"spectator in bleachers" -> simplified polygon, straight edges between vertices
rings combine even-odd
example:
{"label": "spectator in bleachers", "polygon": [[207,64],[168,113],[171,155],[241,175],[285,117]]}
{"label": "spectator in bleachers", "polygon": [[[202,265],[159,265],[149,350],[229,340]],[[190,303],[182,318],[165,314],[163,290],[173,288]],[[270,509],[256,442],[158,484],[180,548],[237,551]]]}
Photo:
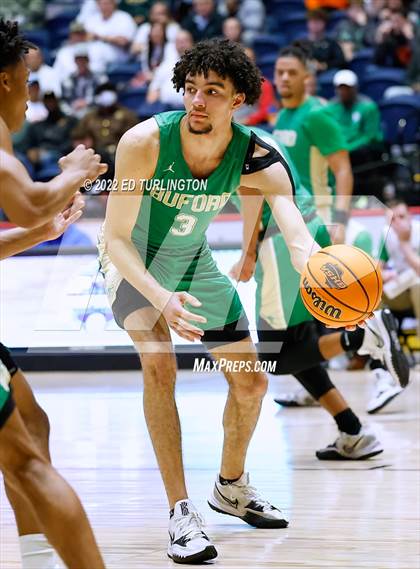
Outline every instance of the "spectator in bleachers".
{"label": "spectator in bleachers", "polygon": [[44,104],[42,96],[38,78],[36,73],[30,73],[28,80],[28,97],[26,115],[26,121],[29,123],[33,123],[41,121],[45,119],[48,115],[48,111]]}
{"label": "spectator in bleachers", "polygon": [[420,221],[412,218],[405,202],[397,199],[388,203],[391,226],[387,233],[385,228],[379,251],[383,269],[382,275],[384,282],[384,301],[394,312],[412,310],[417,320],[417,333],[420,338]]}
{"label": "spectator in bleachers", "polygon": [[69,30],[69,39],[63,46],[58,49],[53,67],[59,76],[61,82],[69,78],[71,74],[77,72],[77,67],[75,61],[75,52],[82,46],[88,51],[91,69],[95,72],[103,72],[105,67],[101,63],[101,58],[96,56],[98,50],[94,47],[93,43],[87,41],[87,33],[83,24],[77,21],[71,23]]}
{"label": "spectator in bleachers", "polygon": [[102,84],[108,79],[105,75],[93,73],[90,68],[89,53],[86,47],[82,44],[77,47],[74,53],[74,58],[76,66],[76,71],[70,75],[71,76],[62,83],[62,98],[68,113],[78,118],[82,118],[88,111],[93,102],[95,89]]}
{"label": "spectator in bleachers", "polygon": [[115,152],[116,146],[119,140],[124,133],[138,122],[137,116],[130,110],[124,107],[118,103],[116,87],[109,82],[96,87],[94,100],[95,108],[87,113],[81,120],[72,133],[72,137],[80,139],[89,138],[93,139],[93,146],[96,151],[102,153],[102,149],[108,152],[109,155],[113,156]]}
{"label": "spectator in bleachers", "polygon": [[[352,168],[379,159],[383,150],[383,134],[381,129],[379,108],[375,102],[367,97],[358,93],[358,78],[352,70],[340,70],[335,74],[333,82],[336,89],[336,98],[327,105],[328,112],[333,116],[341,128],[349,151]],[[358,182],[355,178],[355,188]]]}
{"label": "spectator in bleachers", "polygon": [[19,27],[25,30],[30,30],[38,28],[42,28],[45,24],[45,0],[3,0],[0,4],[0,17],[5,20],[18,21]]}
{"label": "spectator in bleachers", "polygon": [[308,30],[307,37],[312,54],[312,58],[317,71],[320,72],[333,68],[342,68],[345,64],[345,60],[343,52],[337,41],[327,36],[326,30],[328,18],[328,14],[322,10],[315,10],[308,13],[307,18],[307,28]]}
{"label": "spectator in bleachers", "polygon": [[40,88],[42,93],[50,92],[50,91],[54,92],[57,97],[61,97],[61,86],[58,74],[51,66],[45,64],[42,52],[40,49],[30,49],[25,57],[25,61],[30,71],[36,73]]}
{"label": "spectator in bleachers", "polygon": [[96,54],[104,66],[110,63],[126,62],[129,56],[129,47],[134,38],[137,27],[132,17],[127,13],[117,9],[116,0],[97,0],[100,14],[91,17],[84,22],[85,27],[88,34],[88,40],[95,42]]}
{"label": "spectator in bleachers", "polygon": [[164,58],[165,49],[167,48],[168,44],[166,34],[166,25],[157,22],[151,25],[147,49],[142,52],[141,60],[142,66],[142,71],[146,78],[146,82],[150,82],[153,77],[154,71],[162,62]]}
{"label": "spectator in bleachers", "polygon": [[134,39],[131,49],[131,53],[135,55],[140,54],[147,49],[152,24],[159,23],[166,26],[166,35],[168,42],[174,42],[180,28],[179,24],[173,21],[167,3],[158,0],[157,2],[153,3],[150,9],[148,21],[141,25],[139,27]]}
{"label": "spectator in bleachers", "polygon": [[352,0],[349,8],[347,11],[347,17],[339,22],[334,31],[334,36],[340,44],[347,61],[351,61],[355,52],[366,46],[367,44],[366,38],[372,35],[372,29],[377,26],[369,20],[363,5],[362,0]]}
{"label": "spectator in bleachers", "polygon": [[228,39],[235,42],[242,43],[242,26],[238,18],[233,17],[229,17],[224,20],[222,30],[223,28],[223,34],[224,38]]}
{"label": "spectator in bleachers", "polygon": [[182,27],[191,33],[195,42],[202,40],[211,38],[222,35],[222,27],[223,19],[217,12],[214,0],[193,0],[193,11],[182,21]]}
{"label": "spectator in bleachers", "polygon": [[135,21],[137,25],[139,25],[146,21],[152,2],[151,0],[121,0],[119,3],[119,9],[124,11],[131,15]]}
{"label": "spectator in bleachers", "polygon": [[223,2],[219,2],[219,13],[225,18],[235,17],[239,20],[242,26],[243,33],[242,36],[243,42],[247,44],[251,43],[255,36],[263,32],[265,23],[265,10],[264,3],[260,0],[224,0]]}
{"label": "spectator in bleachers", "polygon": [[394,67],[407,67],[410,61],[411,55],[411,43],[414,37],[414,32],[412,23],[408,20],[402,11],[396,10],[391,13],[390,18],[386,20],[378,27],[376,35],[376,41],[377,45],[375,50],[374,61],[378,65]]}
{"label": "spectator in bleachers", "polygon": [[184,54],[186,50],[191,49],[193,45],[193,40],[190,32],[181,29],[178,33],[175,40],[175,52],[171,51],[169,56],[163,61],[155,71],[153,79],[149,87],[146,101],[151,104],[159,101],[164,104],[179,108],[183,107],[183,91],[177,92],[174,87],[172,80],[173,68],[177,60]]}
{"label": "spectator in bleachers", "polygon": [[[254,126],[270,122],[271,114],[276,114],[276,100],[273,87],[270,81],[265,78],[261,86],[262,88],[260,97],[256,104],[251,106],[247,105],[243,105],[235,114],[234,117],[235,121],[250,126]],[[250,59],[255,62],[256,58],[255,53],[252,49],[247,47],[245,51]]]}
{"label": "spectator in bleachers", "polygon": [[70,133],[75,126],[77,121],[75,118],[64,114],[60,107],[59,101],[53,92],[48,92],[44,94],[43,101],[48,111],[48,115],[45,120],[30,124],[25,143],[27,155],[32,164],[38,169],[52,165],[56,165],[59,158],[71,151]]}
{"label": "spectator in bleachers", "polygon": [[137,74],[130,80],[130,86],[139,87],[149,83],[153,79],[154,73],[158,66],[162,63],[164,59],[168,59],[172,61],[175,48],[173,43],[167,41],[166,30],[166,25],[156,22],[151,25],[147,46],[140,54],[141,68]]}

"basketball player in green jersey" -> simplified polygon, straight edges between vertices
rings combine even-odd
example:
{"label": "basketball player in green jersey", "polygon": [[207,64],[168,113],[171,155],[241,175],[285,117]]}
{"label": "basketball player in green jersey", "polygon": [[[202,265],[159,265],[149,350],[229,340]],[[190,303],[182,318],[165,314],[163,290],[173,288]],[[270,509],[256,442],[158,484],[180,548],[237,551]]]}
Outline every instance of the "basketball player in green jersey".
{"label": "basketball player in green jersey", "polygon": [[[359,420],[332,382],[327,371],[321,363],[346,351],[360,349],[367,351],[373,356],[392,361],[390,348],[382,336],[374,334],[369,328],[352,331],[342,331],[320,336],[316,323],[305,307],[299,293],[300,277],[291,264],[289,254],[283,238],[272,218],[269,206],[262,198],[256,198],[249,204],[249,197],[244,196],[241,209],[245,218],[243,243],[244,249],[242,257],[232,269],[231,276],[237,280],[248,281],[255,272],[256,287],[256,317],[258,334],[260,342],[258,347],[260,360],[276,362],[274,374],[293,374],[301,384],[333,417],[341,434],[334,444],[316,452],[318,459],[358,460],[370,458],[383,451],[376,437],[369,429],[362,426]],[[252,129],[264,142],[277,148],[287,161],[294,179],[296,204],[300,210],[310,232],[321,247],[330,245],[330,237],[323,221],[316,213],[313,196],[303,187],[294,166],[285,149],[275,137],[259,129]],[[232,201],[239,202],[235,195]]]}
{"label": "basketball player in green jersey", "polygon": [[[203,531],[202,519],[188,497],[183,471],[180,424],[175,399],[176,366],[170,334],[171,329],[187,340],[202,340],[217,360],[229,363],[223,369],[230,388],[223,419],[224,441],[220,473],[208,502],[211,508],[222,513],[238,517],[253,526],[263,528],[283,528],[288,524],[282,512],[262,498],[250,484],[245,468],[247,449],[260,413],[261,403],[267,388],[267,377],[258,370],[256,351],[250,339],[247,320],[237,294],[227,277],[221,274],[211,256],[205,235],[209,223],[240,185],[261,193],[269,203],[289,249],[293,266],[300,273],[311,253],[318,249],[293,201],[293,182],[286,162],[276,149],[263,143],[248,128],[232,122],[233,113],[244,103],[253,104],[260,96],[261,74],[239,45],[225,40],[210,40],[198,44],[184,54],[174,68],[173,82],[176,88],[184,90],[185,112],[164,113],[137,125],[122,137],[116,153],[116,178],[119,189],[109,195],[103,234],[99,241],[100,260],[115,319],[129,334],[141,358],[144,380],[144,409],[147,423],[168,498],[170,511],[168,555],[177,563],[201,562],[215,557],[218,553]],[[245,362],[249,363],[250,371],[238,368]],[[137,191],[128,192],[133,180]]]}
{"label": "basketball player in green jersey", "polygon": [[[19,532],[23,569],[55,569],[58,565],[53,546],[69,569],[102,569],[104,565],[84,510],[73,490],[50,464],[48,441],[49,426],[47,417],[35,400],[32,390],[6,348],[0,343],[0,468],[4,477],[6,490],[14,511]],[[13,155],[10,133],[18,130],[24,121],[26,104],[28,71],[23,58],[29,45],[19,33],[16,23],[0,21],[0,185],[1,189],[0,206],[7,214],[10,221],[27,228],[16,228],[2,232],[0,238],[1,258],[17,253],[45,239],[54,238],[80,216],[83,200],[74,196],[86,178],[94,179],[107,168],[101,164],[99,156],[81,146],[60,161],[62,173],[48,183],[35,183],[29,177],[25,168]],[[58,213],[72,200],[74,204],[62,214]]]}

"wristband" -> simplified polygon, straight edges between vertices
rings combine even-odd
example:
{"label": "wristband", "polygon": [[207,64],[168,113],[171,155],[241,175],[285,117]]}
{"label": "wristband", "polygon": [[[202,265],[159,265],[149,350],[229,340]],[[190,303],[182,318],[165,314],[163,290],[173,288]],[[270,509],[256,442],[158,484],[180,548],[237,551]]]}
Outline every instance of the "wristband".
{"label": "wristband", "polygon": [[332,221],[336,223],[346,225],[348,221],[349,217],[349,213],[347,211],[343,210],[339,210],[335,209],[333,212]]}

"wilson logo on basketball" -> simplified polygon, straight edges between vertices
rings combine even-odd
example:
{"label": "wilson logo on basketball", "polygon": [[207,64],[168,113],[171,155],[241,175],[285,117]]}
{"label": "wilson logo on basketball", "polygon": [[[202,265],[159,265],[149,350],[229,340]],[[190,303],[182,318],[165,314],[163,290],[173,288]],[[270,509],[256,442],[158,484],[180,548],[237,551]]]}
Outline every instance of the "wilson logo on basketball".
{"label": "wilson logo on basketball", "polygon": [[312,288],[309,284],[306,278],[303,279],[303,284],[305,291],[310,298],[313,306],[319,309],[329,316],[335,319],[340,319],[341,315],[341,311],[339,308],[327,303],[327,302],[315,293]]}
{"label": "wilson logo on basketball", "polygon": [[348,285],[341,279],[343,272],[338,265],[331,263],[326,263],[321,266],[321,271],[323,271],[325,275],[326,279],[326,283],[329,287],[338,289],[342,289],[347,288]]}

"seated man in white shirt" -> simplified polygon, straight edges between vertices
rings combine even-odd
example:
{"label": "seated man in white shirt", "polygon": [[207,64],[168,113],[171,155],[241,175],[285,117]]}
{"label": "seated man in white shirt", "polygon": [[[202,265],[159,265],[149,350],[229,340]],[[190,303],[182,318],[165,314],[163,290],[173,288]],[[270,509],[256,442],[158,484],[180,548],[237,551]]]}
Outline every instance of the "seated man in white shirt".
{"label": "seated man in white shirt", "polygon": [[130,15],[116,8],[117,5],[115,0],[96,0],[101,14],[93,16],[85,22],[85,27],[88,34],[87,39],[94,42],[94,57],[100,59],[102,64],[106,65],[112,63],[125,62],[129,56],[129,48],[131,43],[134,38],[137,28],[135,21]]}
{"label": "seated man in white shirt", "polygon": [[172,82],[172,74],[173,68],[176,62],[187,50],[192,48],[193,44],[193,39],[191,33],[185,30],[180,30],[177,35],[175,41],[175,49],[166,52],[166,57],[156,69],[151,83],[150,84],[146,99],[148,103],[154,103],[158,101],[165,104],[171,105],[175,107],[182,107],[183,103],[183,95],[182,91],[178,92],[176,91]]}
{"label": "seated man in white shirt", "polygon": [[49,92],[53,92],[57,97],[61,97],[61,86],[59,76],[55,69],[50,66],[45,64],[42,52],[40,49],[30,49],[28,53],[25,56],[25,61],[31,73],[35,73],[42,93]]}
{"label": "seated man in white shirt", "polygon": [[390,209],[391,225],[388,233],[384,234],[380,250],[380,259],[384,265],[383,275],[384,285],[384,300],[389,307],[396,312],[400,311],[413,310],[417,321],[417,334],[420,338],[420,221],[412,218],[405,202],[399,199],[394,199],[387,204]]}

